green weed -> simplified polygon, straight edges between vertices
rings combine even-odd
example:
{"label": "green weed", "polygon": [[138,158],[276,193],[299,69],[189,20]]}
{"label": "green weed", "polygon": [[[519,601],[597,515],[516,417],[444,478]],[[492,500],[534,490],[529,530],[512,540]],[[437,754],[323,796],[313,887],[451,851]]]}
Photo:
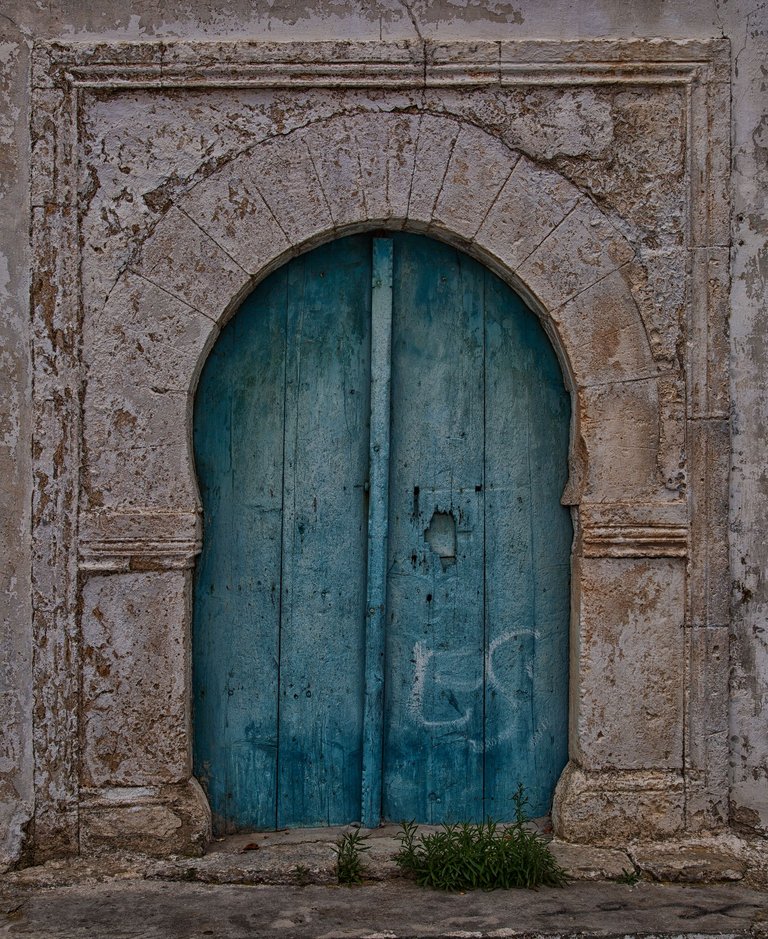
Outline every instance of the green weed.
{"label": "green weed", "polygon": [[337,856],[336,869],[338,883],[347,885],[360,884],[363,880],[362,852],[369,850],[369,846],[362,843],[366,837],[361,835],[359,829],[355,829],[342,835],[334,847]]}
{"label": "green weed", "polygon": [[616,879],[617,883],[633,886],[637,884],[640,880],[640,876],[638,872],[634,870],[628,870],[622,867],[622,873]]}
{"label": "green weed", "polygon": [[567,882],[567,875],[554,858],[543,836],[525,826],[529,820],[525,811],[528,800],[521,784],[514,795],[515,822],[508,826],[500,826],[491,819],[478,824],[443,825],[441,831],[417,837],[418,827],[414,822],[403,822],[400,836],[401,848],[395,858],[397,865],[419,885],[450,891],[478,888],[487,890],[518,887],[561,886]]}
{"label": "green weed", "polygon": [[294,866],[293,873],[295,880],[298,886],[305,886],[309,884],[311,879],[311,871],[307,866],[299,863]]}

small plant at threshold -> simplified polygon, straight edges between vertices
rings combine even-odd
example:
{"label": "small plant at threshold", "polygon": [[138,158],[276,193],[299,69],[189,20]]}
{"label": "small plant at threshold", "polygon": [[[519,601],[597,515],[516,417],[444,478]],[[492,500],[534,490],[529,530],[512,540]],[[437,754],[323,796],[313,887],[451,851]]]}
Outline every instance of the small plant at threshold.
{"label": "small plant at threshold", "polygon": [[423,886],[450,891],[478,888],[483,889],[534,888],[540,886],[563,886],[569,879],[550,851],[545,839],[537,832],[525,827],[529,819],[525,811],[528,799],[521,784],[513,797],[515,805],[515,822],[511,825],[500,826],[490,818],[479,824],[464,823],[453,825],[444,824],[441,831],[417,837],[418,826],[414,823],[402,822],[401,849],[394,859],[401,870]]}
{"label": "small plant at threshold", "polygon": [[636,885],[640,880],[640,874],[635,870],[627,870],[626,868],[622,868],[622,873],[616,879],[616,883],[632,886]]}
{"label": "small plant at threshold", "polygon": [[346,885],[361,884],[363,880],[362,852],[369,850],[369,846],[363,843],[366,837],[361,835],[359,830],[355,829],[342,835],[333,848],[337,855],[336,870],[338,883]]}

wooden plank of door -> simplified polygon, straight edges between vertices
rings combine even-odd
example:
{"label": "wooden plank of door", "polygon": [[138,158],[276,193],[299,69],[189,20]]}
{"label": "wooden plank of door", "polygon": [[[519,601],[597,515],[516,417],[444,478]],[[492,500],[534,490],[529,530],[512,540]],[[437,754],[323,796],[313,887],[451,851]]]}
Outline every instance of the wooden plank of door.
{"label": "wooden plank of door", "polygon": [[286,403],[282,616],[280,654],[278,785],[277,826],[340,825],[360,818],[364,639],[361,613],[365,604],[366,512],[364,486],[368,473],[368,443],[370,364],[370,238],[361,234],[329,243],[291,262],[289,285],[288,373]]}
{"label": "wooden plank of door", "polygon": [[390,560],[388,590],[383,814],[390,819],[413,819],[428,823],[482,819],[483,713],[483,269],[471,258],[433,239],[403,234],[395,239],[390,510]]}
{"label": "wooden plank of door", "polygon": [[225,327],[204,368],[195,400],[194,431],[195,458],[204,512],[203,549],[196,568],[193,637],[195,773],[207,790],[217,835],[233,829],[274,826],[277,744],[277,660],[279,620],[286,291],[286,269],[276,272],[248,297],[232,321]]}
{"label": "wooden plank of door", "polygon": [[362,825],[376,828],[381,822],[381,790],[383,731],[383,705],[389,494],[390,412],[393,248],[391,239],[374,238],[372,247],[371,326],[371,404],[370,419],[368,536],[365,656],[364,742],[362,780]]}
{"label": "wooden plank of door", "polygon": [[486,813],[502,821],[515,817],[512,798],[519,781],[525,785],[533,815],[545,814],[550,809],[554,786],[567,758],[568,629],[569,617],[569,565],[572,530],[568,511],[559,502],[566,481],[570,404],[555,353],[535,315],[496,275],[486,272],[486,610],[488,643],[487,660],[485,786]]}

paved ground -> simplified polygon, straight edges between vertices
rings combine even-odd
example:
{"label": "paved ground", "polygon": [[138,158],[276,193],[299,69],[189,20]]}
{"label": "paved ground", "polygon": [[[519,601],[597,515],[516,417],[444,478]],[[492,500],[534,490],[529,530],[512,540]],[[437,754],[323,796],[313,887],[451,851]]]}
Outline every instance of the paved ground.
{"label": "paved ground", "polygon": [[[464,939],[515,937],[608,937],[768,939],[768,892],[749,888],[766,887],[768,866],[764,851],[748,851],[728,837],[703,843],[630,846],[624,851],[551,842],[551,848],[573,881],[567,888],[449,895],[421,889],[402,879],[392,858],[399,848],[398,826],[385,826],[367,834],[364,860],[368,881],[363,887],[337,887],[334,844],[346,829],[321,829],[235,835],[213,843],[203,858],[152,858],[111,852],[28,867],[0,877],[0,935],[50,939],[178,939],[258,937],[262,939],[395,939],[442,937]],[[643,880],[632,887],[615,881],[628,872]]]}
{"label": "paved ground", "polygon": [[291,939],[404,939],[408,937],[550,937],[583,936],[610,937],[747,937],[768,939],[768,896],[739,886],[688,886],[641,883],[633,887],[609,883],[576,883],[565,888],[444,895],[393,880],[358,887],[213,885],[132,880],[21,891],[6,897],[0,935],[54,939],[182,939],[244,939],[248,937]]}

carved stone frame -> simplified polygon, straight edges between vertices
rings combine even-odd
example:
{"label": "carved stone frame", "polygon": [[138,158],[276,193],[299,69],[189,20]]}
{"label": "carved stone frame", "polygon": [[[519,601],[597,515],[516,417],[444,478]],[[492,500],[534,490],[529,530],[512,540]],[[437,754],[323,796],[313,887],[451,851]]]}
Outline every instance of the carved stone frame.
{"label": "carved stone frame", "polygon": [[[723,825],[727,819],[728,775],[727,723],[729,588],[727,537],[729,430],[727,338],[729,119],[729,49],[726,42],[606,41],[575,42],[425,43],[55,43],[36,46],[33,67],[32,283],[35,426],[33,523],[35,856],[44,858],[108,842],[155,851],[198,850],[209,834],[206,799],[190,774],[189,649],[191,570],[200,545],[199,502],[189,448],[191,404],[199,370],[221,326],[255,283],[298,251],[354,230],[380,226],[427,232],[474,254],[518,290],[540,317],[560,356],[575,406],[567,503],[574,508],[570,762],[559,784],[554,807],[555,829],[564,838],[610,844],[632,837],[662,838]],[[636,252],[630,238],[570,181],[510,148],[482,126],[420,108],[410,113],[339,115],[257,142],[173,200],[127,267],[116,269],[108,307],[90,310],[83,302],[79,210],[80,108],[86,96],[130,89],[331,88],[337,91],[538,86],[565,89],[605,84],[650,87],[673,85],[686,92],[687,176],[685,351],[679,362],[658,361],[643,318]],[[131,446],[119,448],[118,414],[131,413]],[[604,350],[608,333],[622,337],[610,357]],[[100,505],[93,492],[109,493],[111,504]]]}

